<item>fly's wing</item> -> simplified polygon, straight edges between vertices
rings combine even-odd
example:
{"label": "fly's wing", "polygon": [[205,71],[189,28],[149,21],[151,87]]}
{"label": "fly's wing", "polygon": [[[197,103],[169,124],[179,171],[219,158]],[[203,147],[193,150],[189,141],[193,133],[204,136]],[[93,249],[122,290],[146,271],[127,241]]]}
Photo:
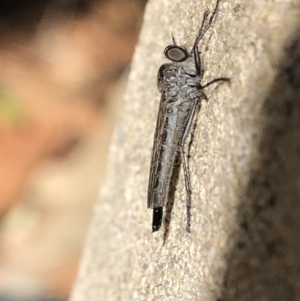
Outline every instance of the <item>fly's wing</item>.
{"label": "fly's wing", "polygon": [[148,189],[148,201],[147,199],[148,208],[160,207],[157,203],[156,187],[157,187],[160,175],[160,167],[161,169],[160,160],[160,147],[162,143],[162,133],[163,129],[162,126],[165,114],[165,107],[164,103],[165,99],[164,92],[161,97],[158,113],[156,127],[155,131],[153,144],[151,161],[149,178]]}
{"label": "fly's wing", "polygon": [[159,181],[161,164],[160,166],[160,147],[162,143],[162,136],[163,130],[162,125],[163,125],[166,112],[165,103],[164,83],[163,82],[164,74],[164,70],[171,64],[163,64],[159,69],[157,76],[157,87],[161,94],[161,98],[158,113],[155,132],[154,137],[152,152],[148,188],[148,193],[147,204],[148,208],[159,207],[164,205],[162,204],[157,204],[162,201],[157,200],[156,189],[158,181]]}

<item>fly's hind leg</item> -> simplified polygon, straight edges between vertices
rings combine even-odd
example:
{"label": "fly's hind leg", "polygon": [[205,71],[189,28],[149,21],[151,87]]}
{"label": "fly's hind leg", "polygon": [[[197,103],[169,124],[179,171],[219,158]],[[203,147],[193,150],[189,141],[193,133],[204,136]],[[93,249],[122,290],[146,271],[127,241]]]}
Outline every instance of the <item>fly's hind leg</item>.
{"label": "fly's hind leg", "polygon": [[[194,133],[196,125],[196,120],[198,113],[200,109],[200,99],[196,99],[195,102],[188,120],[186,127],[185,127],[183,136],[182,141],[180,145],[180,150],[183,163],[183,167],[185,183],[186,197],[187,219],[187,224],[186,229],[190,234],[191,220],[191,197],[192,193],[190,179],[189,161],[190,149],[192,141],[192,137]],[[188,153],[186,154],[184,149],[186,140],[190,132],[191,132],[191,138],[190,142],[188,146]]]}
{"label": "fly's hind leg", "polygon": [[190,234],[191,218],[191,197],[192,193],[190,183],[190,175],[188,159],[186,155],[184,150],[184,146],[181,146],[181,155],[183,159],[183,166],[185,182],[185,187],[187,196],[186,197],[187,218],[187,224],[186,229]]}

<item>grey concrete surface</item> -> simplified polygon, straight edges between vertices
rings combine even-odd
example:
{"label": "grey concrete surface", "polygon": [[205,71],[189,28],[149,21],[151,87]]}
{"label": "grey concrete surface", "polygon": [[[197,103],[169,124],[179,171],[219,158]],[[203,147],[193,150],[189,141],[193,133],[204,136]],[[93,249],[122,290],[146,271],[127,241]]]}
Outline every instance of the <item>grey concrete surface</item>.
{"label": "grey concrete surface", "polygon": [[185,190],[182,171],[179,177],[168,237],[163,245],[164,228],[157,233],[151,234],[151,211],[146,208],[147,185],[151,150],[159,98],[156,88],[156,72],[164,60],[162,54],[164,47],[171,43],[171,33],[179,43],[191,45],[205,10],[214,8],[214,1],[187,1],[153,0],[148,3],[139,42],[135,54],[120,118],[114,133],[109,154],[106,178],[101,190],[86,244],[78,277],[70,301],[157,300],[300,300],[300,202],[300,32],[300,4],[298,0],[275,1],[271,0],[257,1],[222,0],[216,21],[203,40],[201,48],[205,71],[203,83],[220,76],[229,76],[232,83],[209,87],[206,92],[209,98],[202,106],[191,151],[190,163],[193,192],[191,234],[186,232]]}

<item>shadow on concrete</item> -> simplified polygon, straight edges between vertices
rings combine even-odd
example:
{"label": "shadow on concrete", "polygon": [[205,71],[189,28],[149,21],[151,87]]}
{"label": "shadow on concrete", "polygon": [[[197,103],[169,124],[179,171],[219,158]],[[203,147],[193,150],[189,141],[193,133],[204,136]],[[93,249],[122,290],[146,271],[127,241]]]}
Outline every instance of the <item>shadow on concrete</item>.
{"label": "shadow on concrete", "polygon": [[279,72],[264,103],[262,114],[262,118],[264,126],[259,147],[259,158],[254,160],[249,182],[246,190],[241,193],[241,200],[238,215],[238,228],[234,236],[234,246],[227,258],[228,268],[225,275],[222,292],[219,301],[236,300],[240,301],[247,300],[300,300],[300,29],[297,34],[285,50],[285,54],[278,67]]}

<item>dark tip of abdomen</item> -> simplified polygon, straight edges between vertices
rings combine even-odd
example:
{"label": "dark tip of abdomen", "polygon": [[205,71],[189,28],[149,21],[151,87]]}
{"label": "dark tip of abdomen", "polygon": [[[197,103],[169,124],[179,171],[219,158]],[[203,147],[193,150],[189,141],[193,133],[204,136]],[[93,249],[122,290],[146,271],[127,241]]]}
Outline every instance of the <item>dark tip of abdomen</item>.
{"label": "dark tip of abdomen", "polygon": [[152,232],[158,231],[160,229],[162,222],[163,208],[161,207],[157,207],[159,208],[153,208],[153,215],[152,228]]}

